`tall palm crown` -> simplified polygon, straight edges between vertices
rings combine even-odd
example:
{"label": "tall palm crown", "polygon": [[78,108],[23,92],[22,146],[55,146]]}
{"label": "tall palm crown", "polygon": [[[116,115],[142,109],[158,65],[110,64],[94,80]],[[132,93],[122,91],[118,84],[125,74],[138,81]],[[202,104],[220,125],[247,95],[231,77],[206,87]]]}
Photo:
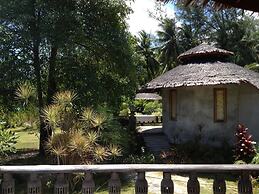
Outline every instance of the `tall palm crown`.
{"label": "tall palm crown", "polygon": [[139,35],[138,44],[138,50],[145,58],[146,65],[146,69],[148,74],[148,80],[150,80],[156,77],[159,71],[160,65],[159,63],[155,57],[154,49],[152,46],[152,44],[151,35],[147,33],[144,31],[140,31]]}
{"label": "tall palm crown", "polygon": [[161,30],[157,32],[158,38],[159,43],[161,44],[160,49],[160,60],[164,62],[166,66],[167,71],[168,70],[172,69],[175,65],[177,60],[177,55],[178,57],[179,53],[177,38],[177,29],[175,20],[173,19],[165,18],[161,24],[160,23]]}

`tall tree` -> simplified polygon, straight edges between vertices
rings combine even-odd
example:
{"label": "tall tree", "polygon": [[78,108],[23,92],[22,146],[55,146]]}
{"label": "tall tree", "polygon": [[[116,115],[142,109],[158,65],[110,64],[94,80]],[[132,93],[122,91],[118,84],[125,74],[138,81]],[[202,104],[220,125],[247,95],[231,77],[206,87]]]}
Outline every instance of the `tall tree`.
{"label": "tall tree", "polygon": [[165,18],[160,25],[161,30],[157,32],[158,37],[158,41],[160,44],[160,49],[159,47],[160,53],[160,60],[164,63],[167,70],[169,70],[176,66],[177,62],[177,56],[179,55],[179,51],[178,46],[179,48],[178,37],[178,30],[176,26],[176,21],[173,19]]}
{"label": "tall tree", "polygon": [[155,49],[154,45],[152,45],[153,43],[151,36],[151,34],[149,34],[144,31],[140,31],[139,33],[138,46],[138,50],[145,59],[145,65],[147,72],[148,76],[148,80],[145,81],[150,81],[150,80],[155,78],[159,73],[160,68],[160,64],[156,58]]}
{"label": "tall tree", "polygon": [[[82,106],[91,103],[94,105],[105,103],[111,107],[119,107],[121,95],[127,95],[135,90],[134,81],[134,68],[132,58],[131,60],[132,53],[125,19],[130,10],[127,6],[124,1],[100,0],[63,1],[55,0],[48,1],[38,0],[26,0],[22,1],[14,0],[9,1],[5,0],[0,0],[0,16],[1,28],[0,48],[4,55],[0,59],[1,76],[6,77],[6,80],[12,80],[11,86],[15,87],[20,80],[29,79],[33,81],[37,87],[40,128],[40,152],[44,155],[44,144],[51,132],[46,129],[42,115],[42,110],[45,105],[51,103],[53,94],[59,89],[70,89],[77,90],[80,95],[86,100],[80,103]],[[14,69],[15,75],[10,69]]]}

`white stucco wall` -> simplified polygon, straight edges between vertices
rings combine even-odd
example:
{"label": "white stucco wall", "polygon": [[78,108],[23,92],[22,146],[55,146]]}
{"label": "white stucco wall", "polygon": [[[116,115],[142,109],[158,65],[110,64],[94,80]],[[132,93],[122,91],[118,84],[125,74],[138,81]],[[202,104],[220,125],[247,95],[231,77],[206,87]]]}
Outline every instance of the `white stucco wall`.
{"label": "white stucco wall", "polygon": [[257,143],[259,146],[259,90],[258,90],[254,87],[249,85],[245,86],[243,84],[240,88],[240,94],[239,99],[240,103],[239,110],[239,122],[243,124],[249,128],[249,133],[250,131],[253,136],[253,138]]}
{"label": "white stucco wall", "polygon": [[[236,125],[240,122],[248,126],[251,132],[254,136],[256,140],[259,140],[259,91],[251,86],[249,85],[240,85],[232,84],[222,86],[182,87],[177,89],[177,120],[173,122],[170,118],[169,105],[169,99],[170,89],[166,89],[162,90],[163,104],[163,128],[164,132],[169,138],[172,143],[179,143],[200,137],[201,135],[201,143],[208,143],[214,145],[219,145],[224,141],[231,143],[233,143]],[[214,122],[214,88],[227,88],[227,122]]]}

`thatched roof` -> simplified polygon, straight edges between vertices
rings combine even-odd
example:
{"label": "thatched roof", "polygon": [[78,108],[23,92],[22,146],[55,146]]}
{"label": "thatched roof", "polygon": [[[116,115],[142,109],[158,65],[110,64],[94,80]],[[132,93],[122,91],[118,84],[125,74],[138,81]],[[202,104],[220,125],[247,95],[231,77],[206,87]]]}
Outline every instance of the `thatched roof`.
{"label": "thatched roof", "polygon": [[[196,4],[204,6],[208,4],[209,2],[213,2],[213,4],[216,9],[229,8],[238,8],[255,12],[259,12],[259,1],[257,0],[184,0],[180,2],[184,2],[185,5]],[[181,1],[179,0],[160,0],[158,1],[168,2]]]}
{"label": "thatched roof", "polygon": [[259,89],[259,74],[232,63],[214,62],[215,63],[210,63],[190,64],[177,66],[177,67],[156,78],[142,87],[141,91],[151,91],[160,89],[165,88],[174,88],[184,86],[206,86],[224,84],[232,84],[249,83]]}
{"label": "thatched roof", "polygon": [[[190,62],[193,56],[197,60],[197,53],[203,53],[202,55],[198,54],[198,55],[205,59],[204,55],[211,55],[216,52],[223,54],[234,54],[230,52],[210,46],[204,46],[203,44],[199,46],[189,50],[178,57],[181,59],[188,56],[189,63],[184,65],[180,65],[158,77],[154,79],[142,87],[140,91],[155,91],[164,88],[173,88],[185,86],[205,86],[225,84],[233,84],[248,83],[259,89],[259,73],[257,73],[232,63],[220,61],[204,62],[205,61],[199,62]],[[208,49],[207,51],[198,49],[207,47]]]}
{"label": "thatched roof", "polygon": [[160,100],[163,98],[160,96],[156,93],[137,93],[135,99],[151,100]]}
{"label": "thatched roof", "polygon": [[194,58],[194,57],[197,58],[206,57],[204,58],[215,57],[222,57],[232,55],[235,53],[229,51],[217,48],[213,46],[209,45],[205,43],[203,43],[179,55],[178,58],[181,61],[188,60]]}

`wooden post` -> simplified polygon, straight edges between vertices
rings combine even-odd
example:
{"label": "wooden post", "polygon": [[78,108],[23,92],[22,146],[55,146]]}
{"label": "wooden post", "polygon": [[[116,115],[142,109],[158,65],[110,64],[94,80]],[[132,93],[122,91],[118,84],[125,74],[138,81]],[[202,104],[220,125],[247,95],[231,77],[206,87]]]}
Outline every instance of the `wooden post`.
{"label": "wooden post", "polygon": [[145,178],[145,172],[138,172],[137,177],[137,179],[135,185],[135,194],[147,194],[148,192],[148,184],[146,179]]}
{"label": "wooden post", "polygon": [[114,172],[113,172],[110,179],[108,184],[109,190],[109,194],[120,194],[121,190],[121,184],[118,173]]}
{"label": "wooden post", "polygon": [[135,115],[135,112],[133,111],[131,111],[129,119],[129,129],[131,132],[135,132],[136,131],[137,123]]}
{"label": "wooden post", "polygon": [[226,194],[226,183],[223,177],[219,175],[220,176],[216,176],[213,183],[213,190],[214,194]]}
{"label": "wooden post", "polygon": [[168,172],[164,172],[163,174],[163,178],[161,182],[161,194],[173,194],[174,192],[174,186],[173,182],[171,178],[171,173]]}
{"label": "wooden post", "polygon": [[41,191],[41,182],[37,175],[38,174],[32,174],[31,173],[30,178],[28,182],[27,189],[27,194],[39,194],[43,193]]}
{"label": "wooden post", "polygon": [[2,191],[2,194],[14,194],[15,192],[15,182],[11,174],[7,173],[3,175]]}
{"label": "wooden post", "polygon": [[199,181],[198,181],[196,173],[191,173],[189,177],[189,179],[187,185],[187,190],[188,194],[200,194],[200,188]]}
{"label": "wooden post", "polygon": [[243,173],[240,177],[238,183],[238,194],[252,194],[253,192],[251,180],[250,175],[247,171],[246,173]]}
{"label": "wooden post", "polygon": [[82,184],[82,194],[94,194],[95,188],[95,184],[94,182],[92,173],[87,172],[85,175],[85,178]]}
{"label": "wooden post", "polygon": [[57,177],[56,184],[55,182],[54,189],[54,194],[69,194],[69,185],[67,181],[64,176],[64,174],[58,174]]}

